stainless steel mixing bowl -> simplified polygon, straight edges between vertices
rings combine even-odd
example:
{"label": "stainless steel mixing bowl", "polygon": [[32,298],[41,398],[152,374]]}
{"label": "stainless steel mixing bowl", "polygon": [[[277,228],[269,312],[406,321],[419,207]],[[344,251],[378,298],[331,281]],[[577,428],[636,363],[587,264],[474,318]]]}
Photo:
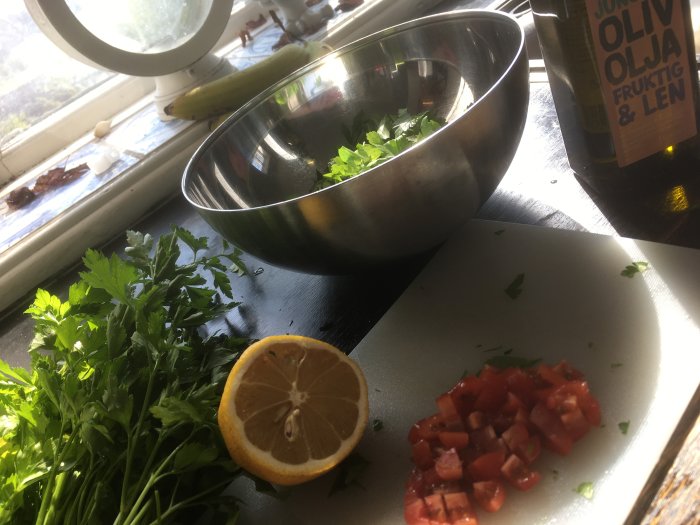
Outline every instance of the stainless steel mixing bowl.
{"label": "stainless steel mixing bowl", "polygon": [[[212,227],[241,249],[274,265],[311,273],[353,273],[411,256],[435,247],[472,216],[495,189],[510,164],[520,140],[527,112],[529,93],[529,71],[524,34],[514,17],[495,11],[467,10],[434,15],[407,22],[358,40],[288,76],[237,111],[205,140],[186,167],[182,183],[182,193]],[[403,107],[413,114],[425,111],[447,123],[439,131],[396,157],[356,177],[313,193],[314,184],[340,146],[346,145],[345,133],[359,115],[379,121],[384,115],[397,113]]]}

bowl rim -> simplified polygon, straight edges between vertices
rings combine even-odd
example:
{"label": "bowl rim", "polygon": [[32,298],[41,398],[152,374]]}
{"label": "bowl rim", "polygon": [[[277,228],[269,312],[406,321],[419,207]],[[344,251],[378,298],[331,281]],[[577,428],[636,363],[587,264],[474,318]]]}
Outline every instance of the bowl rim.
{"label": "bowl rim", "polygon": [[469,112],[490,94],[514,68],[526,49],[526,34],[516,17],[507,12],[488,9],[471,9],[467,8],[432,14],[416,18],[382,29],[348,43],[309,63],[290,73],[261,92],[236,110],[205,138],[192,155],[186,165],[181,180],[181,193],[190,205],[202,212],[222,214],[242,213],[276,207],[315,197],[324,192],[332,191],[360,179],[381,167],[383,163],[366,170],[355,176],[324,188],[272,203],[240,208],[214,208],[195,202],[190,196],[187,188],[193,169],[210,148],[235,122],[284,86],[297,80],[313,70],[319,68],[326,62],[382,39],[416,28],[452,20],[484,17],[497,19],[509,23],[520,32],[520,42],[509,63],[499,78],[472,104],[456,119],[443,125],[430,136],[402,151],[394,159],[408,154],[426,141],[440,134]]}

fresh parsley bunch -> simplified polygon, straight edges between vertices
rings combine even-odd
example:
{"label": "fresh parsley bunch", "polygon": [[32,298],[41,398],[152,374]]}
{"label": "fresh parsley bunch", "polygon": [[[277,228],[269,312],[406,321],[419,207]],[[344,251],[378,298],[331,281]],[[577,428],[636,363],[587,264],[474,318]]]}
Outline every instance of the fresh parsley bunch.
{"label": "fresh parsley bunch", "polygon": [[[27,312],[35,322],[35,336],[30,349],[31,368],[13,368],[0,359],[0,524],[135,524],[180,522],[191,523],[205,511],[224,511],[232,520],[235,516],[235,501],[221,493],[239,469],[230,459],[218,430],[215,414],[229,368],[248,341],[221,334],[207,335],[203,325],[236,307],[227,271],[245,272],[237,250],[207,258],[208,242],[177,226],[155,243],[149,235],[129,231],[125,258],[89,250],[83,259],[87,269],[71,287],[66,301],[41,289]],[[194,252],[188,262],[181,263],[180,240]]]}
{"label": "fresh parsley bunch", "polygon": [[441,125],[438,121],[430,119],[426,111],[412,117],[405,109],[400,109],[397,115],[388,115],[382,118],[376,130],[372,130],[366,133],[366,142],[358,143],[355,150],[342,146],[338,151],[338,155],[329,162],[329,172],[322,174],[314,189],[318,190],[353,177],[386,161],[424,139],[439,129]]}

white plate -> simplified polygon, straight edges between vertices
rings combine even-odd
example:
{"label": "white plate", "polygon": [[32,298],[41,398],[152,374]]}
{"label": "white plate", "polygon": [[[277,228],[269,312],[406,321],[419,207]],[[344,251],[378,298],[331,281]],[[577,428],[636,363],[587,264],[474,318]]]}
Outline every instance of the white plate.
{"label": "white plate", "polygon": [[[589,433],[565,459],[545,451],[536,464],[544,479],[527,494],[509,490],[504,507],[497,514],[478,513],[482,524],[540,523],[589,524],[623,523],[700,381],[700,286],[696,271],[700,266],[700,251],[593,234],[474,220],[445,244],[412,284],[351,354],[362,366],[370,388],[370,420],[379,419],[384,427],[378,431],[368,428],[358,451],[370,463],[360,480],[364,488],[351,487],[327,497],[334,473],[295,489],[282,501],[253,493],[245,483],[238,487],[243,503],[242,523],[324,525],[403,524],[403,490],[410,468],[407,434],[413,422],[435,412],[434,398],[453,385],[465,371],[476,372],[488,357],[511,348],[513,354],[555,363],[564,358],[584,372],[602,407],[604,426]],[[619,273],[632,261],[647,261],[651,267],[629,279]],[[520,272],[525,276],[521,295],[513,300],[503,291]],[[580,482],[594,483],[594,497],[589,501],[575,492]],[[629,420],[629,431],[625,436],[617,425]]]}

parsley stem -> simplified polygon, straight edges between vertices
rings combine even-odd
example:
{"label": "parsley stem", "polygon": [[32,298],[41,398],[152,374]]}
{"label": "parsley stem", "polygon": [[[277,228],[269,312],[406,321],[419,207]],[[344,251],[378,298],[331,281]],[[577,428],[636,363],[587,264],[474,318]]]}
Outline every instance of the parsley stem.
{"label": "parsley stem", "polygon": [[158,520],[153,521],[148,525],[158,525],[164,522],[170,515],[180,511],[193,505],[201,505],[203,496],[213,493],[227,486],[231,482],[228,480],[224,480],[203,490],[199,493],[194,495],[175,504],[171,504],[167,511],[160,516]]}
{"label": "parsley stem", "polygon": [[120,510],[114,524],[122,523],[120,519],[129,506],[127,500],[134,455],[135,451],[134,444],[134,437],[139,438],[146,414],[150,405],[155,378],[159,357],[154,364],[148,348],[144,348],[147,356],[150,372],[145,394],[137,423],[132,432],[127,432],[127,454],[124,475],[122,481],[122,487],[120,501]]}
{"label": "parsley stem", "polygon": [[133,505],[132,504],[131,510],[123,522],[124,525],[129,525],[133,523],[137,523],[134,518],[142,511],[137,511],[152,488],[162,479],[168,476],[168,474],[162,474],[163,469],[170,463],[189,440],[189,438],[184,440],[176,447],[170,453],[150,475],[148,479]]}
{"label": "parsley stem", "polygon": [[93,479],[97,471],[94,466],[94,462],[91,456],[90,465],[87,471],[86,477],[81,480],[80,486],[76,495],[73,499],[71,506],[65,517],[65,521],[68,523],[79,523],[85,501],[89,488],[92,484]]}
{"label": "parsley stem", "polygon": [[89,524],[96,513],[96,509],[100,492],[103,483],[98,481],[95,486],[93,495],[92,496],[83,512],[81,514],[81,519],[75,523]]}
{"label": "parsley stem", "polygon": [[145,485],[147,482],[146,477],[152,470],[153,465],[156,459],[158,451],[165,440],[164,436],[165,434],[164,432],[160,432],[157,439],[146,463],[143,467],[141,475],[138,480],[135,486],[138,487]]}
{"label": "parsley stem", "polygon": [[53,497],[56,486],[57,471],[63,463],[68,450],[69,450],[76,435],[75,428],[62,447],[60,453],[55,453],[55,457],[52,468],[50,470],[48,479],[43,493],[41,505],[37,517],[36,524],[39,525],[49,523],[48,517],[50,506],[57,500]]}
{"label": "parsley stem", "polygon": [[143,518],[145,514],[149,511],[152,504],[152,500],[147,500],[136,515],[132,518],[127,518],[126,524],[138,524]]}

